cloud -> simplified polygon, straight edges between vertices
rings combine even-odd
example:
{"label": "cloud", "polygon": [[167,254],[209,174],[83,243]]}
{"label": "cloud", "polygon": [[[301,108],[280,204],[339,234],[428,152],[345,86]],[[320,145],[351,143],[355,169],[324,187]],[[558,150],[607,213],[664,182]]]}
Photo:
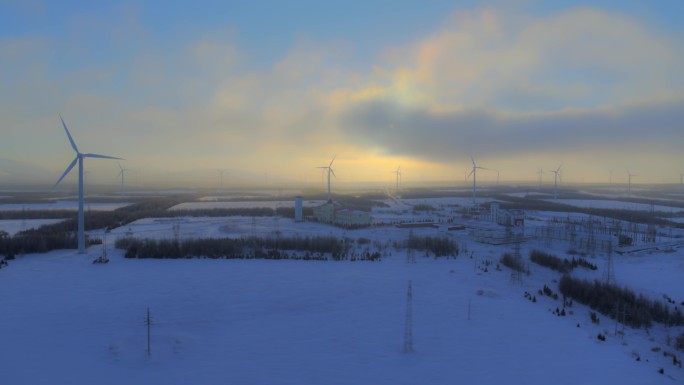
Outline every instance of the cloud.
{"label": "cloud", "polygon": [[684,138],[681,134],[681,122],[684,118],[684,100],[665,104],[579,110],[568,109],[552,112],[521,113],[491,109],[472,109],[459,112],[436,113],[423,108],[408,108],[397,103],[387,102],[360,103],[340,116],[341,124],[349,128],[348,134],[354,138],[364,138],[368,146],[380,146],[389,154],[399,156],[411,156],[432,161],[453,162],[473,154],[483,157],[498,158],[524,155],[554,153],[558,155],[603,149],[639,148],[644,152],[678,151],[684,144]]}

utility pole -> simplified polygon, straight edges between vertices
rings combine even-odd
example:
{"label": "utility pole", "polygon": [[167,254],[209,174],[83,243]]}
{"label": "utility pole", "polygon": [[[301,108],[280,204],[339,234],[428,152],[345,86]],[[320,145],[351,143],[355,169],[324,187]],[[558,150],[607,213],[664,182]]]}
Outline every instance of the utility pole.
{"label": "utility pole", "polygon": [[145,323],[147,327],[147,350],[148,356],[151,356],[151,324],[152,324],[149,307],[148,306],[147,311],[146,319]]}
{"label": "utility pole", "polygon": [[407,307],[405,324],[404,343],[404,353],[408,353],[413,352],[412,333],[412,283],[410,279],[408,283],[407,300]]}

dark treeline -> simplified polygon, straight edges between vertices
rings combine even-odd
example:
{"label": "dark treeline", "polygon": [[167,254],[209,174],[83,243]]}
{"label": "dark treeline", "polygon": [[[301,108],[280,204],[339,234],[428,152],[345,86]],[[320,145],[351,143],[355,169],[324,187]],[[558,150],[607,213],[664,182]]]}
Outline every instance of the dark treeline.
{"label": "dark treeline", "polygon": [[529,274],[529,271],[527,267],[523,262],[522,258],[520,256],[516,256],[510,253],[504,253],[499,261],[504,265],[513,270],[520,272]]}
{"label": "dark treeline", "polygon": [[406,247],[411,249],[424,251],[432,253],[436,257],[458,256],[459,252],[459,247],[453,240],[445,237],[441,237],[420,236],[410,235],[407,241]]}
{"label": "dark treeline", "polygon": [[250,237],[246,238],[224,238],[190,239],[183,240],[165,239],[157,240],[147,239],[123,238],[116,241],[116,247],[125,250],[125,258],[149,258],[164,259],[193,258],[258,259],[289,259],[312,260],[327,260],[329,255],[332,260],[380,260],[380,252],[368,252],[358,253],[350,251],[352,242],[328,236],[318,236],[316,237],[267,238]]}
{"label": "dark treeline", "polygon": [[559,283],[559,290],[563,295],[574,299],[611,318],[616,318],[626,325],[638,328],[651,326],[652,322],[662,323],[668,325],[684,325],[684,316],[678,308],[671,312],[667,303],[648,299],[642,295],[638,295],[629,289],[606,283],[573,278],[565,273]]}
{"label": "dark treeline", "polygon": [[530,253],[530,260],[535,263],[544,266],[562,273],[568,273],[576,267],[580,266],[592,270],[596,270],[597,266],[589,262],[583,258],[574,258],[571,260],[564,258],[562,259],[554,255],[538,250],[532,250]]}
{"label": "dark treeline", "polygon": [[77,242],[75,233],[56,232],[52,233],[48,233],[34,229],[22,232],[21,234],[11,237],[6,233],[0,230],[0,255],[4,255],[6,259],[11,260],[17,255],[28,253],[44,253],[53,250],[58,249],[77,248]]}

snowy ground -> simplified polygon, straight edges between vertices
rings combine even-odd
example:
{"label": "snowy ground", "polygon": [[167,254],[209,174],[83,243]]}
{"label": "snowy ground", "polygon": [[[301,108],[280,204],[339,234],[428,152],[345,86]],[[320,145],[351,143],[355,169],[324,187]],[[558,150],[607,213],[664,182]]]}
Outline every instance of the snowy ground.
{"label": "snowy ground", "polygon": [[[231,209],[254,208],[290,208],[294,207],[294,200],[286,201],[217,201],[205,200],[203,201],[182,203],[172,207],[168,210],[195,210],[218,209]],[[303,200],[303,207],[314,207],[322,204],[326,201],[320,200]]]}
{"label": "snowy ground", "polygon": [[[0,382],[10,384],[379,384],[674,384],[684,382],[684,369],[673,366],[671,357],[665,357],[667,331],[658,323],[648,331],[626,328],[624,336],[615,335],[616,323],[603,315],[600,326],[590,323],[588,308],[576,303],[563,318],[551,313],[563,303],[536,293],[546,284],[556,291],[559,274],[530,263],[531,275],[515,282],[507,268],[494,268],[502,253],[513,251],[511,246],[481,245],[470,240],[466,232],[448,232],[443,228],[416,228],[414,234],[450,236],[469,250],[453,260],[417,257],[417,264],[405,264],[406,255],[388,246],[388,255],[381,262],[229,260],[127,260],[113,246],[112,240],[130,233],[139,238],[172,238],[177,223],[180,237],[299,235],[331,235],[356,239],[363,237],[387,245],[406,236],[410,230],[386,227],[350,231],[315,223],[295,223],[290,219],[267,217],[233,217],[225,218],[147,218],[112,231],[108,237],[110,264],[94,265],[90,262],[101,253],[100,247],[91,247],[87,256],[68,250],[19,257],[0,271],[0,292],[4,293],[0,315]],[[684,248],[671,253],[640,253],[613,257],[616,282],[657,300],[667,294],[679,303],[684,300]],[[387,214],[410,220],[412,204],[424,203],[437,207],[464,203],[458,198],[391,203]],[[402,353],[406,311],[406,292],[409,279],[413,288],[413,353]],[[562,257],[569,246],[561,242],[550,246],[532,240],[523,244],[522,255],[538,247]],[[602,278],[606,255],[593,259],[599,271],[576,270],[574,274],[588,278]],[[147,356],[145,317],[148,306],[152,313],[151,356]],[[561,213],[530,212],[528,222],[533,226]],[[523,297],[526,291],[537,295],[536,304]],[[607,334],[607,342],[598,342],[597,333]],[[684,331],[682,327],[669,332],[674,336]]]}

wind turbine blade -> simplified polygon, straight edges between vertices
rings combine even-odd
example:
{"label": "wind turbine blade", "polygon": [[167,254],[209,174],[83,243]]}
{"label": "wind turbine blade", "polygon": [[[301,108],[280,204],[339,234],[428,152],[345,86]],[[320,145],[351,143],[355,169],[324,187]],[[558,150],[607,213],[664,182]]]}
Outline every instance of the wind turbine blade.
{"label": "wind turbine blade", "polygon": [[65,171],[55,184],[52,186],[53,188],[57,186],[63,179],[72,169],[76,164],[78,160],[78,156],[76,156],[76,157],[72,162],[66,169]]}
{"label": "wind turbine blade", "polygon": [[117,162],[117,164],[119,167],[122,173],[124,170],[123,168],[120,163],[121,162]]}
{"label": "wind turbine blade", "polygon": [[475,171],[475,169],[473,169],[468,175],[468,179]]}
{"label": "wind turbine blade", "polygon": [[78,149],[63,119],[60,114],[59,116],[64,128],[69,140],[72,147],[77,153],[79,153]]}
{"label": "wind turbine blade", "polygon": [[333,169],[331,168],[329,168],[330,171],[335,178],[336,178],[336,176]]}
{"label": "wind turbine blade", "polygon": [[329,164],[328,168],[329,166],[330,168],[332,164],[336,158],[336,155],[334,155],[334,156]]}
{"label": "wind turbine blade", "polygon": [[476,166],[473,156],[471,156],[471,160],[474,167]]}
{"label": "wind turbine blade", "polygon": [[97,158],[108,159],[124,160],[123,158],[108,156],[96,154],[89,153],[87,154],[83,154],[83,157]]}

